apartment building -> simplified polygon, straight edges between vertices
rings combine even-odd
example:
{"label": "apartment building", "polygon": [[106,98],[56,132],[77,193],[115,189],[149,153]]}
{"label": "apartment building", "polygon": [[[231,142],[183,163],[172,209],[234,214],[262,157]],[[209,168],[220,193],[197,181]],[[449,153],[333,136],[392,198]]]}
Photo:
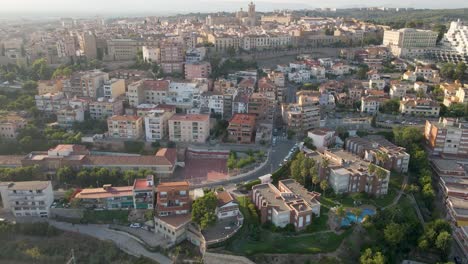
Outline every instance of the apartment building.
{"label": "apartment building", "polygon": [[52,113],[57,111],[61,109],[61,108],[66,105],[63,104],[63,100],[65,97],[64,93],[59,92],[61,93],[50,93],[39,95],[35,95],[35,100],[37,109],[40,111],[48,112]]}
{"label": "apartment building", "polygon": [[329,166],[327,172],[329,185],[337,194],[344,193],[348,193],[365,192],[374,195],[379,196],[387,194],[390,176],[390,171],[377,165],[369,165],[371,163],[362,159],[361,158],[346,151],[339,149],[337,150],[325,150],[323,156],[325,159],[329,160]]}
{"label": "apartment building", "polygon": [[423,30],[408,28],[404,28],[397,30],[385,30],[384,32],[383,45],[387,46],[391,49],[392,54],[398,57],[411,57],[423,55],[426,51],[427,48],[432,48],[436,46],[437,38],[439,33],[429,30]]}
{"label": "apartment building", "polygon": [[189,196],[189,183],[185,181],[180,182],[164,182],[159,184],[156,189],[157,191],[157,196],[155,210],[155,232],[160,233],[166,238],[170,240],[173,243],[178,243],[186,238],[186,228],[191,219],[190,211],[191,205],[191,200]]}
{"label": "apartment building", "polygon": [[105,60],[118,61],[127,61],[134,60],[137,56],[138,50],[145,46],[156,46],[159,44],[159,40],[154,40],[132,39],[108,39],[107,42],[107,48],[108,52],[105,57]]}
{"label": "apartment building", "polygon": [[406,96],[407,91],[411,88],[412,85],[408,83],[404,83],[396,82],[391,85],[389,93],[391,99],[401,99]]}
{"label": "apartment building", "polygon": [[86,97],[96,98],[98,97],[102,97],[103,95],[103,91],[104,83],[109,80],[109,76],[108,73],[103,72],[99,70],[95,70],[93,71],[89,71],[82,75],[81,78],[82,95]]}
{"label": "apartment building", "polygon": [[256,119],[255,115],[249,114],[234,114],[234,115],[229,122],[229,125],[227,129],[228,135],[228,141],[242,144],[251,144],[255,142],[255,133]]}
{"label": "apartment building", "polygon": [[207,78],[210,76],[211,72],[211,64],[208,62],[202,61],[204,62],[200,62],[186,63],[185,66],[185,79],[190,80],[202,78]]}
{"label": "apartment building", "polygon": [[171,117],[176,113],[172,111],[167,111],[160,109],[158,110],[154,110],[150,111],[144,116],[144,120],[145,130],[146,141],[154,142],[162,140],[169,137],[169,127],[168,122]]}
{"label": "apartment building", "polygon": [[264,120],[268,118],[271,118],[272,113],[271,112],[274,100],[274,98],[272,99],[261,93],[254,93],[249,96],[247,113],[255,115],[258,120]]}
{"label": "apartment building", "polygon": [[11,211],[15,217],[43,217],[45,218],[49,216],[49,209],[54,200],[54,195],[51,181],[24,181],[22,182],[0,182],[0,192],[4,208]]}
{"label": "apartment building", "polygon": [[103,95],[105,99],[114,99],[123,95],[125,95],[126,89],[126,83],[124,79],[116,79],[114,78],[109,80],[105,81],[103,87],[104,93]]}
{"label": "apartment building", "polygon": [[225,107],[224,100],[225,96],[222,93],[213,91],[209,91],[201,93],[200,98],[200,109],[201,113],[212,114],[212,113],[217,114],[223,116],[224,112],[224,105]]}
{"label": "apartment building", "polygon": [[322,150],[327,148],[331,146],[335,143],[336,139],[336,133],[335,131],[325,127],[323,128],[317,128],[307,132],[307,137],[311,139],[312,139],[312,143],[317,149]]}
{"label": "apartment building", "polygon": [[109,137],[115,138],[128,139],[140,139],[143,135],[144,132],[143,127],[143,119],[142,117],[123,115],[115,115],[107,119],[108,127],[108,133]]}
{"label": "apartment building", "polygon": [[360,157],[360,158],[378,165],[388,170],[395,170],[393,171],[407,173],[410,159],[410,155],[406,152],[404,148],[397,146],[380,136],[367,136],[362,138],[358,137],[347,137],[345,144],[345,149],[349,152]]}
{"label": "apartment building", "polygon": [[0,138],[3,139],[15,139],[18,135],[20,129],[24,128],[27,124],[27,120],[15,114],[10,114],[8,113],[4,115],[0,114]]}
{"label": "apartment building", "polygon": [[142,49],[143,60],[146,62],[160,63],[161,59],[161,51],[159,47],[153,47],[143,46]]}
{"label": "apartment building", "polygon": [[407,115],[418,116],[435,117],[439,116],[440,109],[440,105],[437,101],[427,98],[418,98],[414,99],[404,97],[400,102],[400,106],[399,110],[401,114]]}
{"label": "apartment building", "polygon": [[169,92],[170,80],[141,80],[130,84],[129,83],[128,88],[127,97],[129,101],[129,105],[133,107],[137,107],[139,105],[144,103],[149,104],[162,104],[166,102]]}
{"label": "apartment building", "polygon": [[208,138],[210,134],[210,119],[209,115],[199,114],[190,114],[184,115],[180,114],[176,114],[171,117],[168,122],[169,128],[169,137],[170,141],[179,142],[185,142],[204,143]]}
{"label": "apartment building", "polygon": [[232,48],[236,50],[239,49],[240,44],[241,40],[238,36],[234,35],[223,34],[217,33],[211,33],[207,35],[208,42],[209,42],[213,43],[216,51],[224,51],[228,49],[228,48]]}
{"label": "apartment building", "polygon": [[88,60],[97,59],[97,40],[96,36],[93,32],[89,31],[85,32],[80,35],[80,41],[79,41],[81,52],[86,56]]}
{"label": "apartment building", "polygon": [[457,119],[451,118],[440,118],[438,122],[426,120],[424,135],[426,143],[432,152],[437,155],[451,155],[464,157],[468,155],[468,123],[462,122]]}
{"label": "apartment building", "polygon": [[261,223],[270,222],[279,227],[284,227],[289,224],[293,224],[296,230],[303,230],[312,223],[313,216],[317,217],[320,216],[320,201],[319,203],[320,194],[315,192],[309,192],[301,185],[292,179],[280,180],[277,187],[270,183],[259,184],[252,187],[252,201],[260,212],[260,217]]}
{"label": "apartment building", "polygon": [[379,96],[375,96],[369,95],[370,96],[362,97],[361,100],[361,113],[377,114],[380,108],[380,106],[386,99]]}
{"label": "apartment building", "polygon": [[69,106],[63,108],[56,112],[57,118],[57,122],[60,127],[67,128],[71,128],[75,122],[83,122],[85,119],[84,113],[84,109],[82,108],[74,108]]}
{"label": "apartment building", "polygon": [[109,117],[116,115],[122,115],[124,112],[123,100],[114,98],[109,98],[109,99],[100,97],[102,98],[97,98],[97,101],[90,102],[89,105],[89,111],[91,119],[102,120],[106,119]]}
{"label": "apartment building", "polygon": [[163,72],[168,74],[175,73],[183,73],[184,58],[185,52],[183,44],[178,42],[171,41],[167,41],[160,44],[160,52],[161,68]]}
{"label": "apartment building", "polygon": [[299,94],[298,99],[298,103],[294,104],[282,104],[282,116],[284,121],[288,126],[288,128],[300,134],[304,134],[308,131],[312,129],[320,127],[320,111],[319,98],[313,96],[309,96],[305,94]]}
{"label": "apartment building", "polygon": [[37,86],[38,94],[39,95],[41,95],[51,93],[57,93],[62,92],[63,88],[63,85],[61,80],[41,80],[37,81],[38,88]]}

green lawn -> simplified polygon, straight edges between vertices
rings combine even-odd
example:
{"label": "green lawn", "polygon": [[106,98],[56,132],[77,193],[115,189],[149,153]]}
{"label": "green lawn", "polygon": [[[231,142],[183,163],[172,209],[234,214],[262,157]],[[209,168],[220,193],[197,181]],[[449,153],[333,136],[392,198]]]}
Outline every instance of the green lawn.
{"label": "green lawn", "polygon": [[308,232],[316,232],[320,231],[329,230],[328,223],[327,225],[328,218],[329,208],[322,206],[321,208],[320,217],[312,219],[312,223],[307,229]]}
{"label": "green lawn", "polygon": [[260,237],[259,241],[252,241],[248,239],[239,239],[232,242],[228,247],[229,250],[233,252],[247,255],[251,255],[261,253],[271,253],[284,254],[288,253],[303,254],[310,254],[330,252],[335,251],[339,246],[344,238],[348,236],[353,231],[350,229],[339,235],[332,232],[326,233],[317,233],[295,236],[289,236],[279,233],[274,233],[264,230],[261,231]]}

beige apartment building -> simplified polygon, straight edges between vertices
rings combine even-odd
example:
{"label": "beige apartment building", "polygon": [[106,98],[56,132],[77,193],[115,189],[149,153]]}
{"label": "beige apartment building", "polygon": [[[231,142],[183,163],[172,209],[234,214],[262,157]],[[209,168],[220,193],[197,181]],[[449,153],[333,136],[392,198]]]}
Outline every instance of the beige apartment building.
{"label": "beige apartment building", "polygon": [[184,68],[183,70],[185,52],[184,45],[178,42],[169,41],[161,43],[160,48],[160,52],[161,66],[163,73],[183,73]]}
{"label": "beige apartment building", "polygon": [[176,114],[169,119],[169,137],[170,141],[179,142],[187,142],[204,143],[208,138],[210,134],[210,119],[209,115],[201,114],[187,114],[189,115]]}
{"label": "beige apartment building", "polygon": [[141,80],[136,82],[135,82],[128,85],[127,97],[129,101],[129,105],[132,107],[136,107],[139,105],[144,103],[149,104],[161,104],[165,103],[166,97],[168,93],[170,81],[166,80]]}
{"label": "beige apartment building", "polygon": [[145,131],[146,141],[155,142],[167,138],[169,134],[168,120],[176,113],[171,111],[166,111],[161,109],[159,110],[154,110],[150,111],[145,115],[144,119]]}
{"label": "beige apartment building", "polygon": [[320,125],[320,110],[319,99],[314,96],[309,96],[304,94],[300,94],[298,98],[298,103],[294,104],[282,104],[282,114],[284,122],[288,125],[289,128],[297,133],[304,134],[308,131],[314,128],[318,128]]}
{"label": "beige apartment building", "polygon": [[211,72],[211,64],[208,62],[195,62],[193,63],[189,63],[185,64],[185,79],[190,80],[202,78],[207,78],[210,76]]}
{"label": "beige apartment building", "polygon": [[25,127],[27,123],[27,121],[23,118],[17,115],[13,114],[7,114],[5,115],[0,115],[0,138],[7,139],[14,139],[17,137],[19,130]]}
{"label": "beige apartment building", "polygon": [[108,125],[108,131],[109,137],[115,138],[128,139],[140,139],[143,135],[143,119],[142,117],[123,115],[120,116],[116,115],[107,119]]}
{"label": "beige apartment building", "polygon": [[126,83],[124,79],[117,79],[113,78],[104,82],[104,87],[103,85],[104,93],[104,98],[109,99],[114,99],[120,96],[125,94],[126,90]]}
{"label": "beige apartment building", "polygon": [[136,57],[139,49],[140,49],[144,46],[157,46],[160,40],[148,40],[126,39],[111,39],[107,41],[108,53],[105,58],[108,60],[117,61],[121,61],[134,60]]}
{"label": "beige apartment building", "polygon": [[435,117],[439,117],[440,108],[440,104],[436,101],[426,98],[418,98],[414,99],[410,98],[403,98],[400,102],[400,113],[405,115],[418,116]]}
{"label": "beige apartment building", "polygon": [[440,118],[438,122],[426,120],[424,135],[427,144],[429,148],[435,155],[444,154],[464,157],[468,157],[468,123],[459,121],[458,119],[450,118]]}
{"label": "beige apartment building", "polygon": [[384,35],[383,41],[383,45],[390,47],[391,52],[396,56],[401,57],[419,56],[425,53],[427,48],[431,48],[436,46],[437,38],[439,33],[429,30],[423,30],[408,28],[404,28],[397,30],[385,30]]}
{"label": "beige apartment building", "polygon": [[122,115],[124,110],[123,103],[123,101],[119,99],[114,99],[98,98],[97,101],[91,102],[90,101],[89,107],[89,111],[91,119],[102,120],[106,119],[109,117],[116,115]]}

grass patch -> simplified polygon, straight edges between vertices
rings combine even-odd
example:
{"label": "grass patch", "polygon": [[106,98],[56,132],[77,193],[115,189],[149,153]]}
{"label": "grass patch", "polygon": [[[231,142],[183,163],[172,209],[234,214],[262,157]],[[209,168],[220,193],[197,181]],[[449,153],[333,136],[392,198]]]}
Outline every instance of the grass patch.
{"label": "grass patch", "polygon": [[315,217],[312,219],[312,223],[309,226],[308,225],[306,230],[310,233],[315,232],[329,230],[328,224],[328,220],[329,208],[325,207],[321,207],[320,217]]}
{"label": "grass patch", "polygon": [[129,223],[128,218],[129,211],[127,210],[105,210],[101,211],[91,210],[86,210],[84,213],[83,219],[82,221],[86,223],[91,223],[108,224],[112,223],[117,224],[127,224]]}
{"label": "grass patch", "polygon": [[227,248],[233,252],[248,255],[263,253],[282,254],[290,253],[293,254],[312,254],[330,252],[335,251],[339,246],[344,238],[348,236],[353,231],[350,229],[339,235],[338,235],[330,231],[329,233],[319,233],[295,236],[286,236],[282,234],[274,233],[264,230],[261,231],[259,241],[253,241],[246,239],[240,239],[235,241]]}

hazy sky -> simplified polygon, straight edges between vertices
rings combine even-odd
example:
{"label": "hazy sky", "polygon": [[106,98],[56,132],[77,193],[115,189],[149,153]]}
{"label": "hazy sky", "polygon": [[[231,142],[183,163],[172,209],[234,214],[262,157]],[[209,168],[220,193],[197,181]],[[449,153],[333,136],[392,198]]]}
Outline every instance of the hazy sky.
{"label": "hazy sky", "polygon": [[[251,1],[239,0],[0,0],[0,13],[45,13],[54,13],[64,11],[68,13],[82,13],[84,12],[92,14],[107,13],[157,13],[170,11],[173,12],[222,11],[232,11],[242,7],[247,10],[247,4]],[[430,0],[335,0],[320,1],[308,0],[262,0],[260,1],[255,1],[258,11],[266,11],[284,8],[296,9],[303,8],[328,7],[351,7],[374,6],[401,7],[434,8],[455,8],[468,7],[468,0],[446,0],[442,1]]]}

